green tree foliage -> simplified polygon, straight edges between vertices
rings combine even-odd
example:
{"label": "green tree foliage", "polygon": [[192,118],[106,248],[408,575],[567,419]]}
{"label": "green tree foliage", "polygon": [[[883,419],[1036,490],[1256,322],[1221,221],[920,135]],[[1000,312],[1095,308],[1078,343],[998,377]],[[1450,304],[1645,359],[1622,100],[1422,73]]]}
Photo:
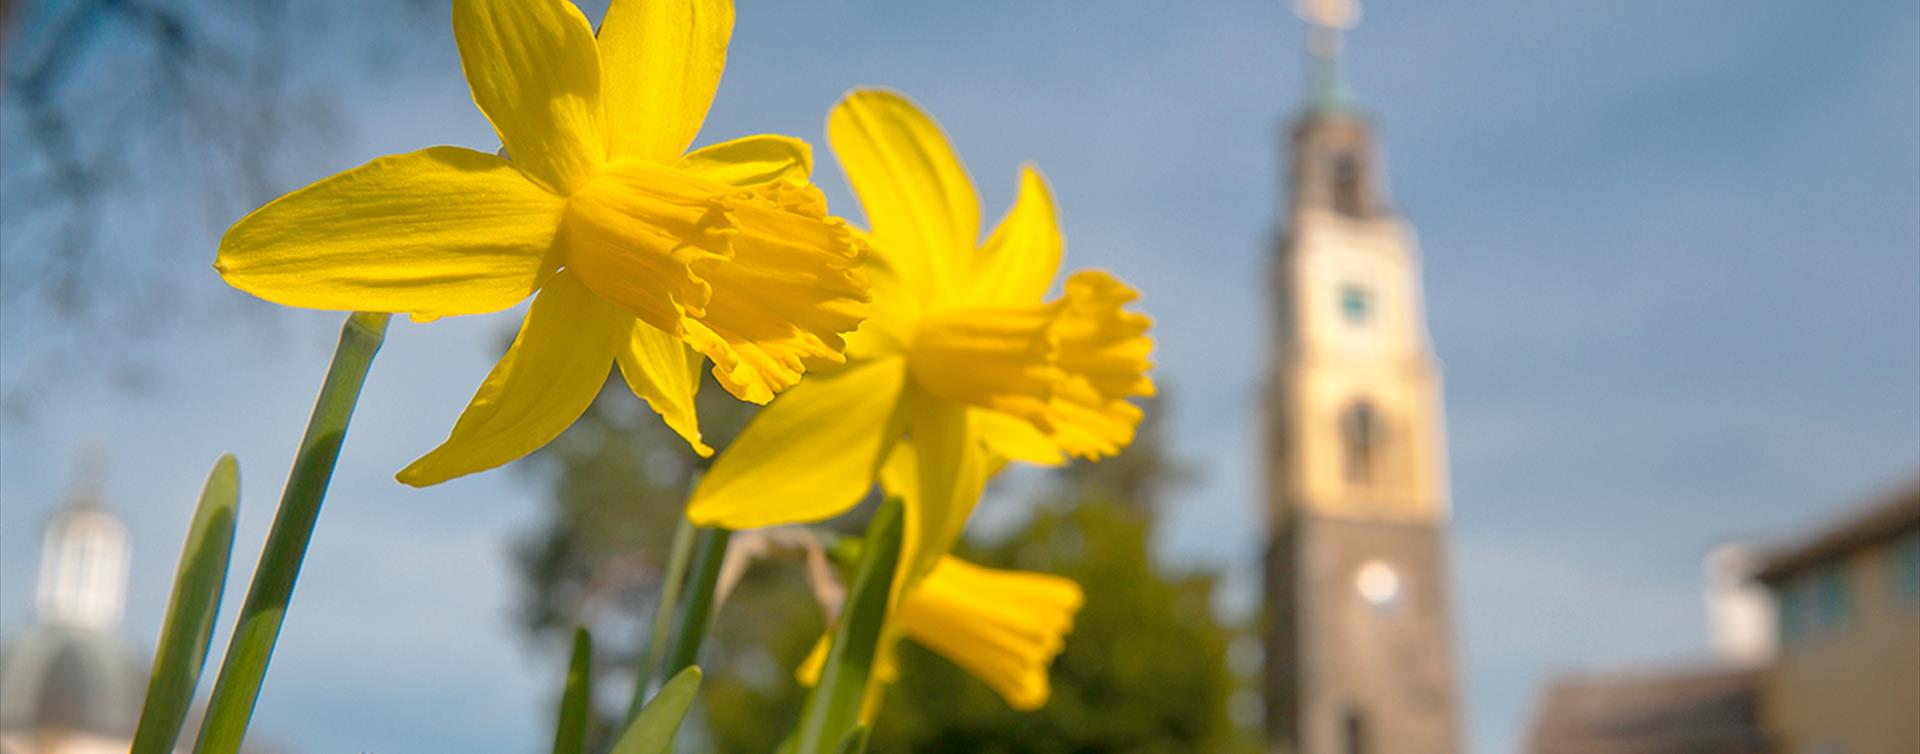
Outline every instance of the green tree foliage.
{"label": "green tree foliage", "polygon": [[1228,715],[1230,696],[1244,684],[1231,672],[1225,657],[1236,632],[1214,618],[1212,603],[1219,576],[1206,572],[1168,575],[1152,563],[1150,543],[1162,495],[1182,482],[1185,473],[1165,452],[1158,422],[1150,422],[1127,453],[1099,464],[1077,464],[1057,473],[1028,524],[994,542],[965,550],[963,556],[986,565],[1046,572],[1073,578],[1086,592],[1086,603],[1052,672],[1053,696],[1046,708],[1032,712],[1011,711],[989,688],[943,658],[917,646],[902,646],[902,680],[892,689],[873,737],[873,752],[1036,754],[1223,752],[1254,751],[1247,733],[1236,728]]}
{"label": "green tree foliage", "polygon": [[[522,466],[549,491],[545,522],[521,536],[513,552],[521,584],[518,619],[529,640],[560,656],[575,626],[589,626],[596,638],[595,682],[630,689],[657,600],[664,563],[680,511],[696,477],[710,462],[699,458],[615,377],[580,421]],[[699,396],[698,409],[706,437],[719,445],[730,440],[752,415],[752,407],[730,399],[709,377]],[[612,743],[613,727],[629,701],[624,694],[608,694],[595,716],[588,751],[600,751]],[[756,592],[769,575],[757,573],[742,586],[742,594]],[[724,636],[714,636],[712,644],[723,644]]]}
{"label": "green tree foliage", "polygon": [[1114,505],[1092,502],[1072,508],[1043,511],[1024,532],[969,555],[985,563],[1051,572],[1075,579],[1087,591],[1087,603],[1051,675],[1055,693],[1047,706],[1036,712],[1014,712],[983,684],[930,651],[910,646],[902,649],[902,681],[893,688],[873,739],[874,752],[1048,754],[1230,752],[1239,736],[1227,714],[1229,697],[1238,685],[1224,659],[1233,634],[1213,620],[1209,603],[1217,579],[1209,573],[1166,578],[1155,573],[1146,557],[1146,527]]}
{"label": "green tree foliage", "polygon": [[[1166,574],[1151,561],[1150,544],[1161,498],[1185,479],[1151,420],[1132,449],[1101,464],[1080,464],[990,491],[990,497],[1019,491],[1032,515],[1004,534],[966,549],[963,555],[982,564],[1043,571],[1074,578],[1087,592],[1087,603],[1053,671],[1054,698],[1035,713],[1011,711],[989,688],[946,660],[909,643],[902,645],[903,680],[891,689],[870,752],[1128,753],[1253,751],[1228,716],[1229,697],[1243,685],[1224,660],[1235,631],[1216,620],[1211,605],[1218,577],[1211,573]],[[631,677],[657,592],[660,567],[681,502],[705,462],[696,458],[642,405],[615,383],[582,421],[537,457],[536,474],[551,488],[547,522],[523,540],[518,556],[523,588],[521,621],[530,638],[559,653],[576,623],[592,627],[604,652],[596,670],[617,688]],[[760,754],[773,750],[799,713],[802,694],[792,672],[826,627],[798,563],[773,561],[755,564],[725,599],[701,659],[708,676],[700,694],[694,750]],[[702,427],[718,448],[742,426],[752,410],[726,399],[709,383],[701,407]]]}
{"label": "green tree foliage", "polygon": [[[584,417],[547,448],[534,455],[532,468],[550,490],[546,523],[522,538],[515,553],[523,583],[520,616],[525,628],[542,638],[559,640],[569,633],[575,620],[608,618],[640,621],[655,591],[680,507],[705,461],[696,457],[654,415],[622,386],[606,390]],[[700,401],[703,423],[723,427],[743,425],[746,412],[730,401]],[[710,385],[700,397],[709,398],[716,392]],[[602,644],[618,645],[610,636]]]}

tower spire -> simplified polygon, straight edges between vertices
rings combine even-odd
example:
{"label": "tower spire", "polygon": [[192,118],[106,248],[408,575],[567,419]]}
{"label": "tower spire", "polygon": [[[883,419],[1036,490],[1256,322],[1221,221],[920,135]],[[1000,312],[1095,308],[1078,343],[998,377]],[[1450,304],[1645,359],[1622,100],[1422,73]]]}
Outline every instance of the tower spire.
{"label": "tower spire", "polygon": [[1360,0],[1294,0],[1295,14],[1309,25],[1307,34],[1308,74],[1306,108],[1312,112],[1340,111],[1351,106],[1352,97],[1339,68],[1345,32],[1357,25],[1361,16]]}

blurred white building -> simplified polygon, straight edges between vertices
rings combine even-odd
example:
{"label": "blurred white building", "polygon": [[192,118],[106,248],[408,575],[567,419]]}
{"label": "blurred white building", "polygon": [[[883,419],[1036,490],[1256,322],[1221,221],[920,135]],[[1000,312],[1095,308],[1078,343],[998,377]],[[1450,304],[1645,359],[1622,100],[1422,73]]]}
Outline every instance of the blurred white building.
{"label": "blurred white building", "polygon": [[1713,548],[1705,559],[1705,596],[1710,644],[1716,659],[1730,666],[1749,668],[1760,667],[1771,661],[1777,650],[1776,607],[1768,588],[1752,578],[1762,564],[1763,555],[1757,547],[1748,543],[1730,543]]}
{"label": "blurred white building", "polygon": [[124,638],[120,631],[130,559],[126,525],[103,506],[96,487],[85,479],[49,523],[45,537],[38,585],[36,623],[5,643],[0,652],[0,754],[123,754],[129,750],[146,688],[149,659]]}

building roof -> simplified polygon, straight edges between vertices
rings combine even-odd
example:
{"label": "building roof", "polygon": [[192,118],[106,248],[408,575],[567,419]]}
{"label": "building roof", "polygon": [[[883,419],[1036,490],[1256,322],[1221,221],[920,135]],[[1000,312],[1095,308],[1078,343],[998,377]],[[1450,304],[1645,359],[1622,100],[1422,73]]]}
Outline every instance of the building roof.
{"label": "building roof", "polygon": [[1537,713],[1528,747],[1530,754],[1764,754],[1769,751],[1758,720],[1759,672],[1745,669],[1705,668],[1676,671],[1567,676],[1552,681]]}
{"label": "building roof", "polygon": [[7,644],[0,654],[0,731],[60,731],[130,738],[139,716],[147,684],[147,659],[113,633],[88,627],[42,624]]}
{"label": "building roof", "polygon": [[1866,507],[1800,540],[1776,547],[1763,556],[1754,576],[1762,582],[1773,583],[1830,560],[1920,529],[1920,474]]}

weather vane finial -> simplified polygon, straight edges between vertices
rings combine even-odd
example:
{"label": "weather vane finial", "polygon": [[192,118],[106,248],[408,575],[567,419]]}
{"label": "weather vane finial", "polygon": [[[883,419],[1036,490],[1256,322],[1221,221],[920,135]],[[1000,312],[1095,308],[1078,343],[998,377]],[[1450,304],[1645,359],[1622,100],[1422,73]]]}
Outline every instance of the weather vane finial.
{"label": "weather vane finial", "polygon": [[1357,25],[1361,16],[1360,0],[1293,0],[1295,14],[1309,24],[1307,47],[1310,56],[1308,109],[1316,111],[1335,111],[1347,109],[1351,98],[1338,71],[1343,32]]}
{"label": "weather vane finial", "polygon": [[1361,16],[1360,0],[1294,0],[1295,14],[1313,27],[1309,34],[1309,51],[1317,57],[1334,58],[1339,54],[1341,33],[1356,26]]}

